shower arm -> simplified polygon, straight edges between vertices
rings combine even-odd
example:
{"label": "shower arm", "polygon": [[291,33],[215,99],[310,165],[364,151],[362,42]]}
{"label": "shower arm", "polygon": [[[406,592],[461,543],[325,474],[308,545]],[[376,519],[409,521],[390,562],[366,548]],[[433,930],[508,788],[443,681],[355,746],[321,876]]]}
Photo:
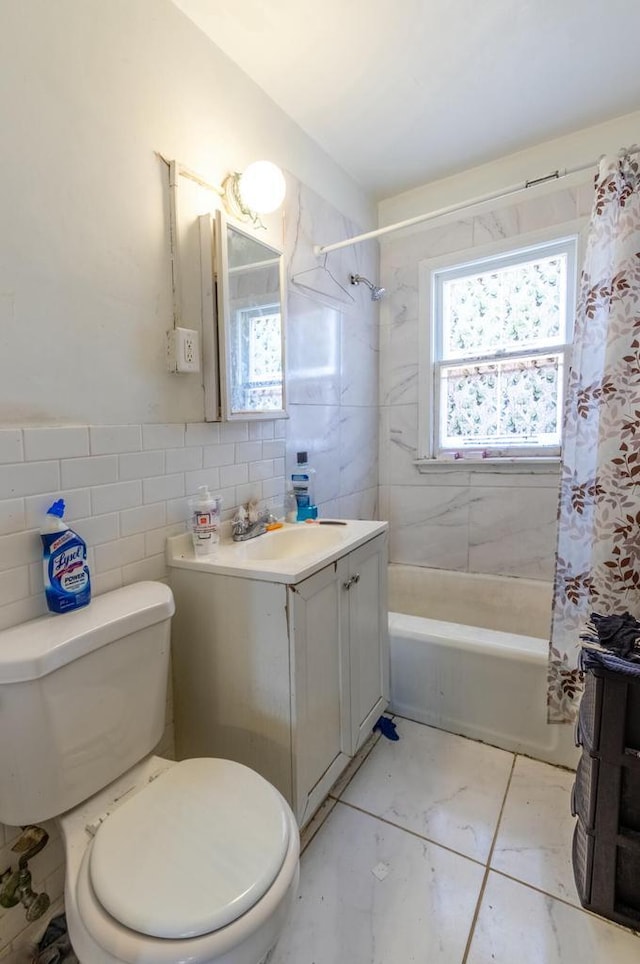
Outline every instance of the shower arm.
{"label": "shower arm", "polygon": [[385,288],[376,285],[364,277],[358,274],[350,274],[350,283],[357,286],[358,284],[363,283],[370,289],[372,301],[380,301],[385,293]]}
{"label": "shower arm", "polygon": [[361,283],[365,283],[369,288],[372,292],[376,286],[374,284],[364,277],[357,274],[350,274],[350,283],[356,286]]}

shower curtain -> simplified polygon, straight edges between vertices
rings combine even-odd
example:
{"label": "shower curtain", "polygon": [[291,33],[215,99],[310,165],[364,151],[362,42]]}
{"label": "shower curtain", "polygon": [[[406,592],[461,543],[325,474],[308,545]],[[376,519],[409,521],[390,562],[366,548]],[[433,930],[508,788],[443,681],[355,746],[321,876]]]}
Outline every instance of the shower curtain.
{"label": "shower curtain", "polygon": [[548,722],[569,722],[575,719],[583,684],[577,662],[581,635],[592,611],[608,614],[628,612],[640,619],[640,179],[638,155],[635,151],[602,159],[596,178],[595,197],[578,300],[573,356],[566,402],[554,594],[548,672]]}

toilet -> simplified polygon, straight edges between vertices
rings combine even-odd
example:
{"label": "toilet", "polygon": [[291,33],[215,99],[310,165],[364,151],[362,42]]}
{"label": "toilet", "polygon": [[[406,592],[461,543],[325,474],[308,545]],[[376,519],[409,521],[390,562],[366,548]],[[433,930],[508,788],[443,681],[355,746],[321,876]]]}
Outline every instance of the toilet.
{"label": "toilet", "polygon": [[299,875],[299,835],[294,815],[279,791],[251,769],[226,759],[199,759],[174,762],[151,754],[164,731],[173,596],[162,583],[143,582],[97,596],[88,607],[61,616],[46,616],[0,632],[0,821],[10,825],[34,824],[57,817],[66,853],[65,908],[71,941],[81,964],[264,964],[270,956],[296,897]]}

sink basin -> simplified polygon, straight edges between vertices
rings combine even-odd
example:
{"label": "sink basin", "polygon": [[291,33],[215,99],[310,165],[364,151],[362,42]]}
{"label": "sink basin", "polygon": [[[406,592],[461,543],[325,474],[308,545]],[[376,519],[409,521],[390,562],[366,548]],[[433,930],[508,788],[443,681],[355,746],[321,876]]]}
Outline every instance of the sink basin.
{"label": "sink basin", "polygon": [[243,542],[234,542],[224,538],[210,556],[194,557],[191,534],[185,533],[167,539],[167,560],[170,567],[177,569],[189,569],[234,577],[288,584],[296,584],[384,531],[387,527],[386,523],[363,520],[348,520],[344,525],[318,524],[290,524]]}
{"label": "sink basin", "polygon": [[268,560],[291,559],[301,556],[306,556],[333,549],[344,541],[347,527],[337,526],[302,525],[292,528],[287,527],[273,531],[242,544],[241,549],[243,557],[247,559],[268,561]]}

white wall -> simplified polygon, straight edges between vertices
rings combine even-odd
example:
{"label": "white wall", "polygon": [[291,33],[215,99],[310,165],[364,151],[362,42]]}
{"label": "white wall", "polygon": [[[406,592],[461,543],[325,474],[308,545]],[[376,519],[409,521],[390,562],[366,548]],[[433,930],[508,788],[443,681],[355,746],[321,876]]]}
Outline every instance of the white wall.
{"label": "white wall", "polygon": [[[628,147],[640,141],[640,110],[595,126],[583,129],[446,178],[431,182],[381,201],[378,206],[379,226],[387,225],[450,205],[457,204],[547,175],[557,170],[568,170],[597,161],[602,154],[616,152],[622,147]],[[557,186],[552,183],[541,190],[535,189],[537,198],[546,192],[554,192]],[[505,201],[494,204],[494,210],[513,202]]]}
{"label": "white wall", "polygon": [[[452,216],[381,237],[381,278],[389,293],[381,307],[380,456],[380,514],[390,521],[390,554],[392,561],[441,568],[547,579],[553,579],[558,491],[558,471],[515,474],[462,463],[421,475],[414,463],[418,448],[418,277],[420,261],[450,255],[454,263],[458,254],[507,238],[516,248],[526,234],[590,216],[595,166],[588,171],[508,199],[477,205]],[[380,203],[380,224],[390,223],[506,188],[558,168],[569,168],[636,142],[640,128],[640,112],[537,147]]]}
{"label": "white wall", "polygon": [[[346,305],[335,305],[296,290],[290,308],[291,418],[281,421],[204,424],[201,376],[171,376],[165,371],[164,336],[172,321],[169,249],[167,167],[154,152],[176,159],[213,182],[263,156],[287,169],[290,189],[282,220],[271,218],[268,239],[285,243],[287,262],[303,269],[314,262],[312,243],[336,240],[373,226],[375,210],[364,192],[167,0],[25,0],[4,6],[0,46],[0,121],[2,132],[0,232],[0,629],[44,612],[38,525],[48,504],[61,494],[68,502],[68,518],[88,542],[96,593],[144,578],[165,578],[165,536],[182,530],[187,496],[204,482],[223,495],[226,513],[251,496],[280,503],[294,450],[305,447],[322,472],[318,496],[325,514],[371,517],[377,505],[378,317],[363,291]],[[34,886],[56,900],[62,896],[64,870],[60,840],[52,830],[52,841],[33,861]],[[23,907],[0,909],[0,955],[2,959],[39,930],[39,922],[27,931]],[[377,272],[377,248],[371,244],[328,261],[336,272]],[[12,849],[20,830],[0,825],[0,871],[18,864]],[[188,270],[189,283],[199,286],[199,277]]]}
{"label": "white wall", "polygon": [[370,225],[374,211],[363,192],[168,0],[55,0],[26,0],[3,8],[0,123],[3,134],[0,261],[0,418],[5,422],[107,423],[198,420],[203,412],[199,379],[171,378],[164,370],[164,332],[171,320],[166,180],[166,167],[153,152],[176,158],[218,184],[226,173],[262,156],[274,160],[358,222]]}

